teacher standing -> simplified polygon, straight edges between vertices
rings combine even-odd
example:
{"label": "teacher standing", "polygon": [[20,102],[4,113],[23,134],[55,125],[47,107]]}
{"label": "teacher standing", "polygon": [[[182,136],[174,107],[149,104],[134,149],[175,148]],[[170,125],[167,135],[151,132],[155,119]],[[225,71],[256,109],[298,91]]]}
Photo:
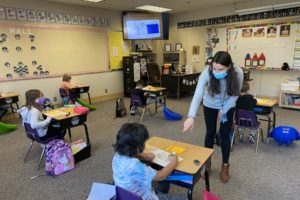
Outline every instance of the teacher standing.
{"label": "teacher standing", "polygon": [[[198,108],[203,98],[203,106],[205,122],[206,126],[205,147],[209,148],[213,148],[214,144],[214,138],[216,134],[218,117],[220,121],[220,129],[222,157],[222,163],[220,175],[220,179],[224,183],[228,182],[229,178],[229,166],[230,144],[230,138],[229,136],[232,129],[235,104],[239,96],[243,80],[243,72],[241,68],[234,66],[230,54],[224,51],[218,51],[213,58],[211,65],[204,69],[200,76],[193,99],[192,100],[187,119],[185,120],[184,125],[183,132],[185,132],[193,129],[194,123],[194,119],[196,116]],[[211,163],[209,162],[207,166],[207,170],[210,171]]]}

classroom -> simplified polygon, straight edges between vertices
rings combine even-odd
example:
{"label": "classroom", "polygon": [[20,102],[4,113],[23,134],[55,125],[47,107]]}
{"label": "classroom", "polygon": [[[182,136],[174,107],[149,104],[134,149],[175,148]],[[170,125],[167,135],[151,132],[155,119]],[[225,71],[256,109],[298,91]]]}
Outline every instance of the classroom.
{"label": "classroom", "polygon": [[211,1],[183,0],[121,0],[0,0],[0,181],[0,199],[26,199],[151,200],[161,199],[218,200],[277,200],[281,199],[298,200],[300,195],[299,155],[300,123],[300,2],[293,0],[217,0]]}

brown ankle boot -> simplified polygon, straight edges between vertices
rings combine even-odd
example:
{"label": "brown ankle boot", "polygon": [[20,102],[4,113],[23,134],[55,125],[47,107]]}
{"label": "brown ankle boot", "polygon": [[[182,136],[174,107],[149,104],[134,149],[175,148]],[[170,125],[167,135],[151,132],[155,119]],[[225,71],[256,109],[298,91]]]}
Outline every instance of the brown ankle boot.
{"label": "brown ankle boot", "polygon": [[220,178],[220,179],[223,183],[227,183],[229,179],[229,164],[225,164],[223,163],[221,167]]}

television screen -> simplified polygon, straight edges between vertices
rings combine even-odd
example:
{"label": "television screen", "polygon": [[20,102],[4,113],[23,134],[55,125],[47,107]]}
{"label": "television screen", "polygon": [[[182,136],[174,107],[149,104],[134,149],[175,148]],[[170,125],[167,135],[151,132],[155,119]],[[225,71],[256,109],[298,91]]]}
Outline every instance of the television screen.
{"label": "television screen", "polygon": [[124,39],[130,39],[134,40],[143,39],[162,39],[163,37],[163,29],[162,18],[161,14],[148,14],[135,13],[131,14],[127,14],[123,16],[123,31]]}

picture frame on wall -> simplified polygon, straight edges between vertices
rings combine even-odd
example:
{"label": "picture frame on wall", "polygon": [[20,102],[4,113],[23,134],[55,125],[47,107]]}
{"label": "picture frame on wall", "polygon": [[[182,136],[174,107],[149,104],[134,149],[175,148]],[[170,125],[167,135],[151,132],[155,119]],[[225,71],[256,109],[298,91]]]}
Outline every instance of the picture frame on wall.
{"label": "picture frame on wall", "polygon": [[17,19],[22,21],[26,21],[27,19],[26,10],[20,9],[18,9],[17,12]]}
{"label": "picture frame on wall", "polygon": [[0,19],[5,19],[5,11],[3,7],[0,7]]}
{"label": "picture frame on wall", "polygon": [[182,43],[176,43],[175,50],[176,51],[180,51],[182,47]]}
{"label": "picture frame on wall", "polygon": [[27,10],[28,20],[29,21],[34,22],[38,21],[37,20],[36,12],[32,10]]}
{"label": "picture frame on wall", "polygon": [[12,20],[18,19],[17,18],[17,16],[16,9],[12,8],[6,8],[6,15],[7,19]]}
{"label": "picture frame on wall", "polygon": [[165,52],[171,52],[171,44],[165,44]]}

